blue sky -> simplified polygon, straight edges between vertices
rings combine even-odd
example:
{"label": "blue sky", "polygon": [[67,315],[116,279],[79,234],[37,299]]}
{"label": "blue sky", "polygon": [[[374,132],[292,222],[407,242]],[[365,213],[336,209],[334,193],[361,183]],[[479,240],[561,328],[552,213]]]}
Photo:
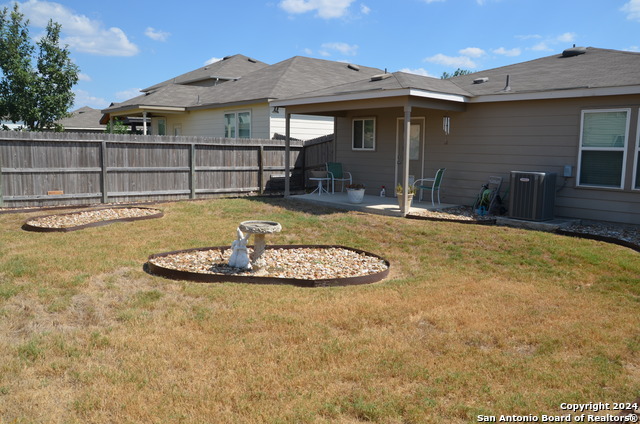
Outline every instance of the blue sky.
{"label": "blue sky", "polygon": [[85,0],[51,1],[30,0],[19,2],[21,12],[31,21],[31,36],[37,38],[50,18],[62,25],[63,38],[81,72],[81,78],[76,87],[76,107],[87,106],[98,108],[133,97],[141,89],[194,69],[225,56],[240,53],[271,64],[299,55],[358,64],[437,77],[460,68],[478,71],[556,54],[573,45],[636,51],[640,51],[640,0],[265,0],[185,2],[157,0],[95,2]]}

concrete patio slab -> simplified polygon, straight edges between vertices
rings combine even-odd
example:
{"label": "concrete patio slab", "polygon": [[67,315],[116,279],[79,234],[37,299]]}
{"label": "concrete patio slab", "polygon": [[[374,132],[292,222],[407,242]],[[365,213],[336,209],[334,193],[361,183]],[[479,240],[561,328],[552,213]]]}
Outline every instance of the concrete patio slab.
{"label": "concrete patio slab", "polygon": [[[347,192],[339,192],[334,194],[328,194],[324,193],[320,195],[316,193],[290,196],[289,199],[307,203],[311,203],[343,210],[350,210],[392,216],[401,216],[397,198],[393,197],[383,197],[365,194],[362,203],[355,204],[348,202]],[[428,210],[437,210],[454,206],[456,205],[442,203],[433,207],[430,201],[426,201],[418,202],[415,198],[409,213],[415,213]]]}

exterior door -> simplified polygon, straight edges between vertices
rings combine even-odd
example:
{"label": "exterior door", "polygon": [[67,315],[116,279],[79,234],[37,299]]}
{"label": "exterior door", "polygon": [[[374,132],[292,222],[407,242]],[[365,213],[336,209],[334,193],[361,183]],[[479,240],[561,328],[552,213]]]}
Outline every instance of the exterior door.
{"label": "exterior door", "polygon": [[[423,178],[425,142],[424,132],[425,124],[425,118],[414,118],[411,120],[410,131],[409,158],[409,181],[411,185],[417,179]],[[397,122],[396,153],[396,179],[394,187],[402,182],[403,163],[404,157],[404,118],[399,118]]]}

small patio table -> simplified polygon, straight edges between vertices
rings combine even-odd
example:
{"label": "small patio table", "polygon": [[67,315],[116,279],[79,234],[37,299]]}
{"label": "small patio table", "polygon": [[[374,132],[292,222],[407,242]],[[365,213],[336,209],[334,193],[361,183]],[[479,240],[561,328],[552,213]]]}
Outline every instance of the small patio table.
{"label": "small patio table", "polygon": [[319,182],[315,190],[310,193],[312,194],[318,191],[318,195],[321,195],[323,191],[328,194],[329,194],[328,190],[324,188],[323,183],[323,181],[329,182],[331,178],[327,177],[310,177],[309,180],[311,181],[315,181]]}

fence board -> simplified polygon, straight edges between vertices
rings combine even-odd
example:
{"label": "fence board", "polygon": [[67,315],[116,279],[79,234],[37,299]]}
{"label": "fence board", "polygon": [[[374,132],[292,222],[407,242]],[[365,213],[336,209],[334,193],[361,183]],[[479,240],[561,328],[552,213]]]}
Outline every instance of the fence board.
{"label": "fence board", "polygon": [[[255,139],[245,140],[193,137],[152,136],[101,134],[6,132],[0,131],[0,206],[37,206],[57,204],[83,204],[99,202],[169,200],[206,197],[212,195],[282,190],[285,166],[285,141]],[[302,187],[305,169],[322,162],[332,155],[333,136],[306,143],[292,141],[290,155],[292,187]],[[63,194],[47,194],[58,190]]]}

